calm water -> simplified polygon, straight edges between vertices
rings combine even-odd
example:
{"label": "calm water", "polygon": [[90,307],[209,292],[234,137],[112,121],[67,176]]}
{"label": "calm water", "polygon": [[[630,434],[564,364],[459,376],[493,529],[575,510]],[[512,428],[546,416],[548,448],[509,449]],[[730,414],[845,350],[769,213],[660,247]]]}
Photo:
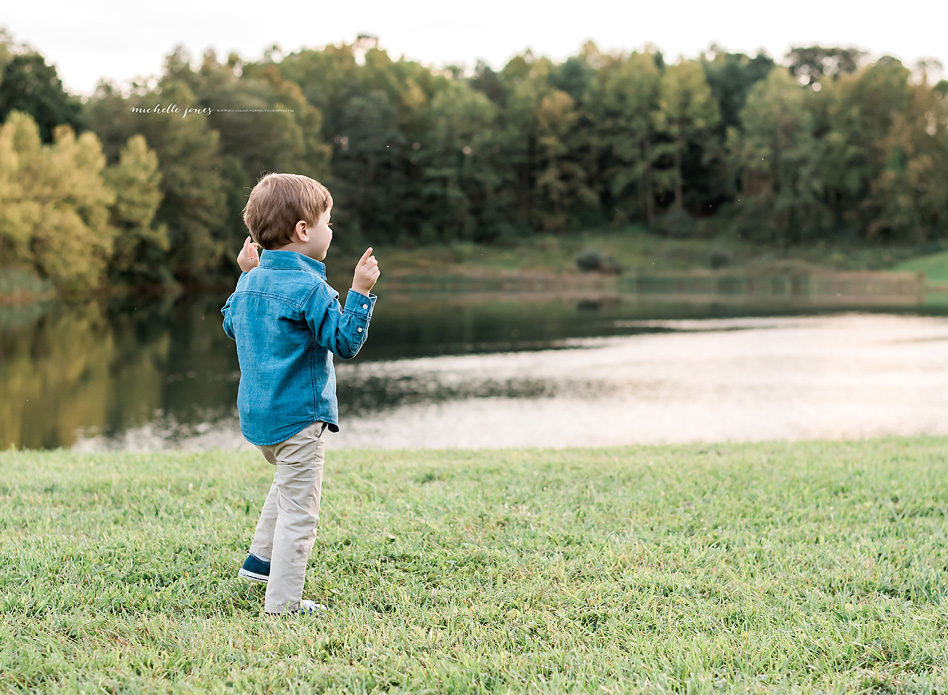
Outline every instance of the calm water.
{"label": "calm water", "polygon": [[[330,447],[471,447],[595,445],[698,441],[867,437],[887,434],[948,433],[948,316],[909,310],[808,313],[792,306],[678,305],[627,297],[598,300],[535,298],[527,302],[467,295],[384,295],[379,301],[366,346],[354,361],[336,360],[342,431],[331,438]],[[135,301],[0,308],[0,447],[148,450],[249,447],[239,435],[235,406],[239,373],[234,346],[221,330],[219,309],[226,295],[175,301]]]}

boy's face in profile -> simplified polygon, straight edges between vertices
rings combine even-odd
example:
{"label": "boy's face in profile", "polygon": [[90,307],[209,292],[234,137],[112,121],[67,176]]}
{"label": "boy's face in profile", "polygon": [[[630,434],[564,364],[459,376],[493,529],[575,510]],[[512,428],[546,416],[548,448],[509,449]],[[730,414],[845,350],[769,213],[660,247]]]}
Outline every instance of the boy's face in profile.
{"label": "boy's face in profile", "polygon": [[297,222],[297,237],[303,248],[300,249],[305,255],[315,260],[324,261],[332,240],[332,230],[330,225],[331,213],[331,208],[328,208],[319,218],[314,226],[305,226],[305,232],[308,236],[308,241],[303,241],[300,232],[301,224]]}

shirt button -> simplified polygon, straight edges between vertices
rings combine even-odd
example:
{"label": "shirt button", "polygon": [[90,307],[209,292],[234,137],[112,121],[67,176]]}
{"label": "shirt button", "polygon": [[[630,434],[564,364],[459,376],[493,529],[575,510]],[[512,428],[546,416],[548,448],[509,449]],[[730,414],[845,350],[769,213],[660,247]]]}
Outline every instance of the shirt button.
{"label": "shirt button", "polygon": [[363,328],[362,327],[358,327],[357,330],[357,332],[361,333],[363,332]]}
{"label": "shirt button", "polygon": [[367,304],[363,304],[362,307],[364,309],[368,309],[368,305]]}

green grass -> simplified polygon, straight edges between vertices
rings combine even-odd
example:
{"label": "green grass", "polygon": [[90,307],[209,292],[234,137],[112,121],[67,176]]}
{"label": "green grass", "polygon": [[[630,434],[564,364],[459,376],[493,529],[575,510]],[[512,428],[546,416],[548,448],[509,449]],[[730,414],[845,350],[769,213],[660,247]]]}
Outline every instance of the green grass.
{"label": "green grass", "polygon": [[915,257],[900,263],[892,269],[902,271],[921,272],[925,273],[925,284],[927,290],[925,294],[925,305],[932,307],[948,307],[948,251]]}
{"label": "green grass", "polygon": [[739,271],[786,270],[788,262],[801,270],[888,270],[898,263],[918,254],[917,247],[845,242],[834,243],[818,242],[785,248],[752,243],[728,234],[713,238],[676,239],[660,235],[645,228],[635,226],[619,230],[591,230],[552,235],[531,236],[509,245],[482,245],[466,242],[458,242],[413,248],[381,247],[376,250],[386,269],[441,274],[517,271],[577,272],[576,258],[586,252],[595,251],[604,258],[613,258],[624,273],[677,272],[722,267]]}
{"label": "green grass", "polygon": [[930,284],[948,285],[948,252],[942,252],[913,258],[899,264],[893,269],[900,270],[918,272],[924,272],[926,277],[926,282]]}
{"label": "green grass", "polygon": [[576,258],[589,251],[596,251],[601,257],[614,259],[624,272],[640,272],[686,270],[709,267],[713,250],[723,247],[732,260],[743,261],[752,255],[752,250],[744,244],[729,244],[707,239],[669,239],[635,226],[619,231],[587,231],[557,235],[537,235],[512,245],[484,245],[462,242],[408,249],[383,249],[388,267],[439,273],[517,271],[547,271],[557,273],[577,271]]}
{"label": "green grass", "polygon": [[329,450],[320,530],[304,594],[332,606],[327,618],[284,619],[262,618],[263,590],[236,579],[272,470],[255,453],[101,454],[0,452],[0,691],[18,692],[626,693],[786,692],[791,693],[934,693],[948,690],[948,440],[943,437],[864,441],[565,450],[356,452]]}

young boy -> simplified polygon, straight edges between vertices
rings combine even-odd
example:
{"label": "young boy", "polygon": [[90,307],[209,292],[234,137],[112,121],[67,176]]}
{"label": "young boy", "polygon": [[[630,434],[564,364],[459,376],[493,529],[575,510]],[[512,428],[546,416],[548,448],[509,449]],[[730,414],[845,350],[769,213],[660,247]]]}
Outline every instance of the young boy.
{"label": "young boy", "polygon": [[[302,599],[306,565],[316,537],[322,483],[325,430],[338,431],[338,415],[332,354],[352,359],[365,342],[376,296],[370,293],[381,273],[370,246],[357,264],[344,309],[339,303],[338,294],[327,284],[324,261],[333,236],[330,224],[332,199],[325,187],[307,176],[271,173],[261,178],[251,192],[242,216],[250,232],[237,259],[242,272],[235,290],[222,309],[224,332],[236,342],[241,375],[237,403],[242,434],[275,466],[274,479],[257,524],[248,557],[238,574],[243,578],[266,583],[265,613],[316,612],[326,607]],[[260,256],[252,240],[264,248]]]}

